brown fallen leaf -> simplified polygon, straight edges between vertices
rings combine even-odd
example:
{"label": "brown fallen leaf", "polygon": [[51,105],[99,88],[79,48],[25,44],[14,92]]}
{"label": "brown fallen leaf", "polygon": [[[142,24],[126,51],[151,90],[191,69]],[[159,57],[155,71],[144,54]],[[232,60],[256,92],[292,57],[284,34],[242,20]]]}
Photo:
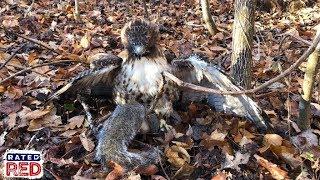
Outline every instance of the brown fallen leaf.
{"label": "brown fallen leaf", "polygon": [[164,176],[156,175],[152,175],[151,178],[151,180],[166,180],[166,178],[162,177]]}
{"label": "brown fallen leaf", "polygon": [[9,130],[13,128],[16,124],[17,113],[10,113],[6,119],[6,124],[7,122],[8,128]]}
{"label": "brown fallen leaf", "polygon": [[15,27],[19,25],[18,19],[16,17],[12,16],[5,16],[3,22],[2,20],[2,25],[7,28],[10,28]]}
{"label": "brown fallen leaf", "polygon": [[271,145],[276,146],[281,146],[282,144],[283,138],[277,134],[266,134],[264,137],[263,142],[265,146]]}
{"label": "brown fallen leaf", "polygon": [[223,172],[219,172],[219,173],[212,177],[211,180],[226,180],[227,179],[227,175]]}
{"label": "brown fallen leaf", "polygon": [[25,116],[21,119],[31,120],[35,119],[39,119],[39,118],[43,117],[51,111],[49,110],[38,110],[37,108],[37,110],[29,112],[30,113],[25,114]]}
{"label": "brown fallen leaf", "polygon": [[115,180],[119,179],[123,176],[125,172],[123,167],[122,167],[118,164],[112,161],[110,162],[108,162],[108,166],[112,169],[113,169],[107,176],[105,179],[106,180]]}
{"label": "brown fallen leaf", "polygon": [[228,168],[235,169],[239,171],[241,171],[240,167],[238,166],[241,164],[247,164],[249,160],[250,156],[250,154],[248,153],[242,154],[241,152],[237,151],[234,156],[227,154],[226,153],[226,157],[225,161],[222,166],[224,168]]}
{"label": "brown fallen leaf", "polygon": [[3,113],[7,115],[13,112],[16,112],[20,110],[22,106],[23,101],[19,100],[15,100],[8,98],[7,97],[4,101],[0,102],[0,113]]}
{"label": "brown fallen leaf", "polygon": [[81,38],[80,42],[80,46],[84,48],[85,49],[89,48],[90,46],[90,42],[91,38],[89,34],[87,34]]}
{"label": "brown fallen leaf", "polygon": [[23,96],[23,92],[19,87],[15,86],[10,86],[6,88],[8,89],[7,90],[4,94],[5,97],[12,99],[18,99],[22,97]]}
{"label": "brown fallen leaf", "polygon": [[130,174],[129,176],[124,179],[128,180],[141,180],[141,178],[140,174]]}
{"label": "brown fallen leaf", "polygon": [[194,171],[195,167],[186,163],[175,173],[174,178],[175,179],[181,179],[185,177],[190,177],[190,176]]}
{"label": "brown fallen leaf", "polygon": [[215,131],[211,133],[210,138],[212,140],[220,141],[224,141],[224,140],[227,135],[227,133],[221,133],[216,130]]}
{"label": "brown fallen leaf", "polygon": [[136,173],[141,174],[148,176],[150,176],[155,174],[159,171],[158,170],[157,166],[156,166],[152,164],[153,165],[150,165],[146,167],[140,167],[135,170]]}
{"label": "brown fallen leaf", "polygon": [[4,86],[0,85],[0,93],[2,93],[6,91],[6,88]]}
{"label": "brown fallen leaf", "polygon": [[260,165],[268,170],[271,174],[274,179],[280,180],[285,179],[289,179],[288,174],[288,173],[277,166],[277,165],[270,162],[262,157],[259,156],[255,154],[254,156],[257,160]]}
{"label": "brown fallen leaf", "polygon": [[79,132],[76,130],[68,130],[59,135],[66,137],[70,137],[69,138],[76,134],[77,133]]}
{"label": "brown fallen leaf", "polygon": [[66,130],[78,128],[80,128],[83,123],[84,119],[84,115],[78,115],[80,116],[75,116],[69,119],[68,122],[70,122],[66,125],[65,126]]}
{"label": "brown fallen leaf", "polygon": [[82,144],[85,149],[89,152],[91,152],[94,148],[95,147],[94,143],[91,139],[86,136],[85,132],[84,132],[80,134],[79,137]]}
{"label": "brown fallen leaf", "polygon": [[173,145],[173,146],[166,148],[165,153],[166,157],[167,157],[169,162],[176,167],[180,168],[181,167],[186,163],[190,163],[190,156],[186,150],[184,148]]}

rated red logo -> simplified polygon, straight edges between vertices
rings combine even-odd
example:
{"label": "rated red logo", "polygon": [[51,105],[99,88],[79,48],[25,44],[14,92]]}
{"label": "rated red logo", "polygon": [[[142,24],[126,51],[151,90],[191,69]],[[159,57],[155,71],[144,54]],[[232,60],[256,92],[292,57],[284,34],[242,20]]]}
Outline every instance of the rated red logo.
{"label": "rated red logo", "polygon": [[10,178],[16,177],[17,178],[27,178],[32,179],[41,178],[43,175],[43,160],[41,152],[32,150],[14,150],[10,149],[12,150],[7,150],[3,157],[4,159],[4,176]]}

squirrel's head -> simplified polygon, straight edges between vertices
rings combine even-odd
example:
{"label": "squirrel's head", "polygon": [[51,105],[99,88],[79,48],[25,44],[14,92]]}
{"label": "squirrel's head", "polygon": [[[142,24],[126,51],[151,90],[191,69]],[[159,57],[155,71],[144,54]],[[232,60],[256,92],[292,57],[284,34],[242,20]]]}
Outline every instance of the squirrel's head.
{"label": "squirrel's head", "polygon": [[156,25],[148,21],[140,19],[136,19],[136,20],[131,21],[124,26],[121,32],[121,39],[122,43],[129,53],[130,54],[134,56],[139,57],[151,55],[155,52],[157,44],[158,36],[158,29]]}

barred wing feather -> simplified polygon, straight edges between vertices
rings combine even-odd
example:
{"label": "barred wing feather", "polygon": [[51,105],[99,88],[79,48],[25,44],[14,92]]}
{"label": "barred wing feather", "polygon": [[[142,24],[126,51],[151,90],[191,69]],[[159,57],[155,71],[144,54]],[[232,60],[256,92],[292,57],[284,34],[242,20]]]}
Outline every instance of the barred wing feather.
{"label": "barred wing feather", "polygon": [[[268,127],[262,114],[264,113],[260,107],[250,97],[245,94],[239,95],[225,95],[202,93],[187,92],[183,94],[185,99],[194,100],[192,101],[206,100],[209,106],[214,107],[215,111],[223,112],[236,115],[240,117],[244,117],[250,120],[261,130],[265,131]],[[223,91],[241,91],[240,87],[236,86],[228,76],[216,66],[209,63],[201,55],[195,54],[181,60],[174,61],[173,64],[180,64],[184,63],[189,65],[187,66],[193,68],[189,68],[189,71],[178,69],[177,72],[178,77],[188,82],[211,88],[216,89]]]}
{"label": "barred wing feather", "polygon": [[113,80],[116,74],[117,74],[122,62],[122,59],[116,56],[109,54],[101,53],[94,56],[95,60],[90,64],[90,69],[82,72],[75,77],[70,80],[66,85],[56,92],[51,96],[50,96],[48,100],[52,99],[57,98],[62,94],[68,91],[75,91],[76,93],[82,90],[87,89],[93,88],[100,85],[107,90],[104,92],[112,92],[113,84]]}

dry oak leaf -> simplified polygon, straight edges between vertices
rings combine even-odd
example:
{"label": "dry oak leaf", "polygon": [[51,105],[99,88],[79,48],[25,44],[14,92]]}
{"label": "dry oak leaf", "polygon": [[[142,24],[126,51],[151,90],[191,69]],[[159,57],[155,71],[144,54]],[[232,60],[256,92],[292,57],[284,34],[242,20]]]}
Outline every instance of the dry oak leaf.
{"label": "dry oak leaf", "polygon": [[221,133],[216,130],[215,131],[211,133],[210,138],[212,140],[220,141],[224,141],[224,140],[227,135],[227,133]]}
{"label": "dry oak leaf", "polygon": [[26,114],[22,117],[20,118],[27,120],[38,119],[43,117],[51,111],[49,110],[42,110],[36,109],[38,110],[32,111]]}
{"label": "dry oak leaf", "polygon": [[160,175],[152,175],[151,178],[151,180],[167,180],[167,179]]}
{"label": "dry oak leaf", "polygon": [[264,137],[263,141],[264,145],[269,146],[267,145],[280,146],[282,145],[283,138],[280,135],[276,134],[266,134]]}
{"label": "dry oak leaf", "polygon": [[90,46],[90,41],[91,37],[87,34],[81,38],[80,42],[80,46],[84,48],[85,49],[89,48]]}
{"label": "dry oak leaf", "polygon": [[225,161],[222,166],[223,168],[227,168],[236,169],[238,171],[240,171],[240,169],[239,165],[242,164],[247,164],[249,160],[250,156],[250,154],[248,153],[242,154],[241,152],[237,151],[234,156],[230,155],[227,153],[226,152],[226,157]]}
{"label": "dry oak leaf", "polygon": [[259,149],[259,152],[262,153],[268,150],[271,146],[274,147],[280,147],[282,145],[283,139],[282,137],[276,134],[266,134],[264,137],[263,142],[264,146]]}
{"label": "dry oak leaf", "polygon": [[78,128],[80,128],[83,123],[84,119],[84,115],[78,115],[80,116],[75,116],[69,119],[68,121],[69,123],[65,126],[66,130]]}
{"label": "dry oak leaf", "polygon": [[148,176],[154,175],[155,174],[159,171],[156,165],[152,164],[146,167],[139,167],[136,169],[135,170],[136,173]]}
{"label": "dry oak leaf", "polygon": [[94,148],[95,147],[94,143],[91,139],[86,136],[85,132],[84,132],[80,134],[79,137],[82,144],[85,149],[89,152],[91,152]]}
{"label": "dry oak leaf", "polygon": [[7,87],[7,90],[4,94],[5,97],[12,99],[18,99],[22,97],[23,95],[23,93],[21,89],[17,87],[12,86],[8,86],[10,87]]}
{"label": "dry oak leaf", "polygon": [[5,119],[5,121],[8,126],[8,130],[12,129],[16,124],[17,114],[18,113],[10,113]]}
{"label": "dry oak leaf", "polygon": [[190,176],[194,171],[195,167],[186,163],[175,173],[175,174],[173,178],[174,179],[183,179],[183,177],[190,177]]}
{"label": "dry oak leaf", "polygon": [[125,171],[123,167],[122,167],[118,164],[112,161],[110,162],[108,162],[108,166],[113,169],[107,176],[105,179],[106,180],[115,180],[119,179],[124,175]]}
{"label": "dry oak leaf", "polygon": [[257,160],[260,165],[268,170],[271,174],[273,178],[278,180],[289,179],[288,177],[288,173],[280,168],[275,164],[272,163],[261,157],[257,155],[254,155],[254,156]]}
{"label": "dry oak leaf", "polygon": [[226,180],[227,179],[227,175],[223,172],[219,172],[219,173],[212,177],[211,180]]}
{"label": "dry oak leaf", "polygon": [[13,16],[5,16],[3,22],[2,20],[2,25],[7,28],[11,28],[19,25],[18,18]]}
{"label": "dry oak leaf", "polygon": [[60,134],[62,136],[71,138],[71,137],[77,133],[78,133],[78,130],[68,130]]}
{"label": "dry oak leaf", "polygon": [[168,159],[169,162],[176,167],[180,168],[181,167],[186,163],[190,163],[190,156],[187,151],[183,148],[178,146],[172,145],[174,146],[168,147],[165,150],[165,154]]}

